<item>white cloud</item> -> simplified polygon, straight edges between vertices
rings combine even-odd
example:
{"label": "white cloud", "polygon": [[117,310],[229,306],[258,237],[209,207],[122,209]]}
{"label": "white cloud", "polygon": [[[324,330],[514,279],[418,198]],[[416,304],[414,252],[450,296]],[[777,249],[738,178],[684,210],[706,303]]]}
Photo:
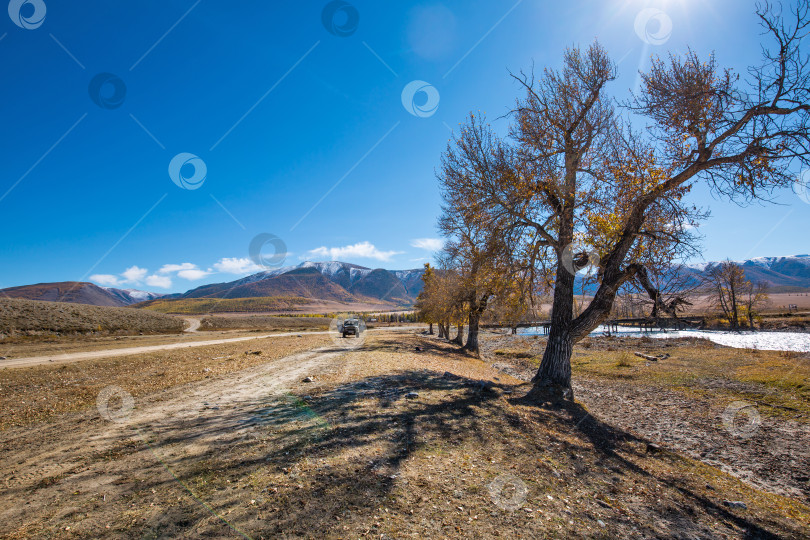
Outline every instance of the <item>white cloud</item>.
{"label": "white cloud", "polygon": [[169,289],[172,285],[172,281],[169,276],[153,274],[145,278],[146,284],[153,287],[164,288]]}
{"label": "white cloud", "polygon": [[413,248],[414,247],[431,251],[439,251],[444,245],[444,240],[437,238],[418,238],[412,240],[410,244]]}
{"label": "white cloud", "polygon": [[182,271],[185,270],[194,270],[198,268],[196,264],[190,263],[183,263],[181,264],[166,264],[161,267],[158,273],[162,274]]}
{"label": "white cloud", "polygon": [[137,283],[141,282],[147,276],[148,270],[144,268],[140,268],[134,265],[125,270],[121,275],[126,282]]}
{"label": "white cloud", "polygon": [[201,279],[213,273],[211,269],[205,270],[200,270],[196,264],[186,262],[181,264],[164,264],[156,274],[168,274],[175,273],[181,278],[192,281]]}
{"label": "white cloud", "polygon": [[201,279],[211,274],[213,272],[194,268],[192,269],[187,269],[181,270],[176,274],[181,278],[192,281]]}
{"label": "white cloud", "polygon": [[89,279],[103,286],[114,286],[121,285],[120,279],[116,276],[108,274],[94,274],[96,275],[91,275]]}
{"label": "white cloud", "polygon": [[254,263],[250,258],[222,258],[212,266],[217,270],[224,273],[239,274],[244,274],[261,271],[263,269]]}
{"label": "white cloud", "polygon": [[393,256],[402,253],[397,251],[381,251],[368,241],[364,241],[353,245],[328,248],[324,246],[309,251],[307,256],[314,258],[326,258],[332,260],[338,260],[350,258],[368,258],[383,261],[388,261]]}

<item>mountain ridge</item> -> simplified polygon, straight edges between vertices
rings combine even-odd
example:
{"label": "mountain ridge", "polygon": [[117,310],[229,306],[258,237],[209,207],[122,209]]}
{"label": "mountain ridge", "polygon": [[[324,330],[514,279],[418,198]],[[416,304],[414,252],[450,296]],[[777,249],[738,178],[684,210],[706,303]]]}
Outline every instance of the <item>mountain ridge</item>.
{"label": "mountain ridge", "polygon": [[[404,270],[389,270],[336,261],[316,262],[306,261],[299,264],[255,273],[232,281],[203,285],[182,293],[164,294],[133,289],[121,289],[99,286],[93,283],[72,281],[34,284],[0,289],[0,296],[115,307],[136,306],[140,303],[159,298],[225,298],[281,296],[286,297],[298,297],[347,303],[358,302],[375,302],[405,306],[412,305],[422,288],[423,268]],[[742,266],[748,279],[753,282],[764,281],[772,288],[810,288],[810,254],[801,254],[792,256],[758,257],[736,262]],[[721,261],[680,265],[699,279]]]}
{"label": "mountain ridge", "polygon": [[185,292],[179,298],[232,298],[266,296],[299,296],[313,299],[343,302],[359,302],[378,301],[400,305],[412,305],[422,288],[421,276],[424,269],[397,270],[375,269],[338,261],[318,262],[306,261],[297,265],[259,272],[234,281],[204,285]]}

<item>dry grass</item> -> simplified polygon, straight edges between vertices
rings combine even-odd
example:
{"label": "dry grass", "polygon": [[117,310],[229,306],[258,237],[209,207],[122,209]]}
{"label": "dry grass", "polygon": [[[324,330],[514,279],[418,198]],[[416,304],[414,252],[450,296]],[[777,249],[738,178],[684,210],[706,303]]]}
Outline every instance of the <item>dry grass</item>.
{"label": "dry grass", "polygon": [[[685,345],[669,347],[651,345],[631,344],[627,347],[654,352],[665,351],[671,355],[667,360],[656,362],[650,362],[624,351],[595,350],[577,347],[571,363],[575,375],[608,379],[619,377],[628,380],[691,392],[709,393],[718,399],[746,399],[770,406],[765,410],[772,414],[787,414],[793,417],[797,411],[810,421],[810,355],[806,354],[726,348],[709,345]],[[706,384],[712,381],[725,381],[748,383],[744,385],[726,385],[719,388],[714,384]],[[616,366],[627,368],[617,374]]]}
{"label": "dry grass", "polygon": [[0,298],[0,338],[5,342],[13,341],[16,337],[24,340],[26,336],[47,335],[58,333],[70,333],[85,334],[89,333],[106,334],[171,333],[182,332],[184,324],[182,320],[172,316],[129,308],[105,307],[57,302],[51,302],[10,298]]}
{"label": "dry grass", "polygon": [[263,330],[294,331],[319,330],[328,330],[331,320],[330,318],[318,317],[274,316],[251,315],[249,316],[229,316],[225,317],[207,316],[201,320],[201,330],[259,329]]}

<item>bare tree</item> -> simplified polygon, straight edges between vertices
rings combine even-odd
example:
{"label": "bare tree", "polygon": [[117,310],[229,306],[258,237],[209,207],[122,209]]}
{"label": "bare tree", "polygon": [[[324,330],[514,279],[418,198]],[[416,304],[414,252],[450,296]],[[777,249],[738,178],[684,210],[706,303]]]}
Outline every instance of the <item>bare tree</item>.
{"label": "bare tree", "polygon": [[[620,118],[606,88],[616,75],[616,68],[598,42],[584,51],[577,48],[566,51],[562,70],[544,69],[542,76],[516,76],[526,93],[514,109],[511,148],[482,123],[470,121],[465,129],[470,135],[471,163],[498,164],[483,169],[498,174],[471,174],[455,184],[453,200],[474,206],[484,228],[499,228],[503,235],[517,241],[512,252],[527,264],[537,279],[553,279],[554,287],[549,340],[534,382],[533,394],[572,397],[570,360],[573,346],[609,316],[619,289],[633,281],[647,293],[657,312],[674,313],[650,278],[652,265],[661,260],[675,261],[695,252],[694,227],[704,213],[682,200],[694,185],[704,181],[719,194],[738,201],[767,199],[773,190],[793,184],[795,165],[810,165],[808,120],[810,84],[806,57],[798,47],[808,27],[808,0],[800,0],[790,22],[766,3],[756,11],[775,48],[764,47],[763,63],[749,69],[746,79],[719,68],[713,55],[702,61],[695,52],[653,60],[650,70],[641,74],[641,90],[623,109],[633,122]],[[588,306],[574,317],[574,274],[588,266],[595,268],[596,289]],[[630,125],[646,124],[642,131],[631,129]]]}
{"label": "bare tree", "polygon": [[755,283],[749,283],[743,287],[742,301],[748,321],[749,330],[754,330],[754,317],[758,315],[761,310],[769,303],[768,290],[768,286],[766,282],[762,281]]}
{"label": "bare tree", "polygon": [[728,321],[732,330],[739,330],[739,313],[742,306],[742,298],[745,289],[752,285],[746,278],[742,267],[735,262],[727,260],[713,266],[708,270],[707,277],[715,306],[719,308]]}

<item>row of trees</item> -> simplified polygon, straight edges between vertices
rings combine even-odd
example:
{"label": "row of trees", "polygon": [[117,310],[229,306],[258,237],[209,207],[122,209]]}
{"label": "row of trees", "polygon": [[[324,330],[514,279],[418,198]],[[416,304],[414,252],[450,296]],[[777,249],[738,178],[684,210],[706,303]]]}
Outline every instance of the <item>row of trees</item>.
{"label": "row of trees", "polygon": [[[693,51],[652,60],[649,70],[640,74],[640,91],[619,102],[607,90],[618,73],[606,50],[597,41],[586,49],[574,48],[565,51],[562,67],[513,76],[524,92],[512,108],[508,133],[497,135],[483,116],[472,114],[443,154],[437,174],[444,202],[438,227],[448,241],[438,266],[427,279],[419,310],[445,327],[451,322],[467,322],[469,333],[466,349],[478,351],[478,322],[494,302],[510,306],[510,295],[523,310],[541,290],[552,290],[551,329],[539,370],[535,376],[533,393],[572,397],[570,359],[573,346],[609,316],[619,292],[638,291],[648,296],[656,313],[672,313],[678,304],[666,301],[656,281],[677,260],[697,254],[696,224],[707,214],[683,199],[696,184],[705,183],[719,196],[743,202],[766,198],[776,189],[792,186],[798,165],[810,166],[810,84],[806,56],[799,48],[808,26],[808,0],[800,0],[790,16],[764,3],[756,11],[772,43],[763,47],[763,59],[743,76],[719,67],[713,55],[703,58]],[[590,267],[593,297],[575,316],[575,274]],[[451,287],[431,286],[431,281],[452,283]]]}

